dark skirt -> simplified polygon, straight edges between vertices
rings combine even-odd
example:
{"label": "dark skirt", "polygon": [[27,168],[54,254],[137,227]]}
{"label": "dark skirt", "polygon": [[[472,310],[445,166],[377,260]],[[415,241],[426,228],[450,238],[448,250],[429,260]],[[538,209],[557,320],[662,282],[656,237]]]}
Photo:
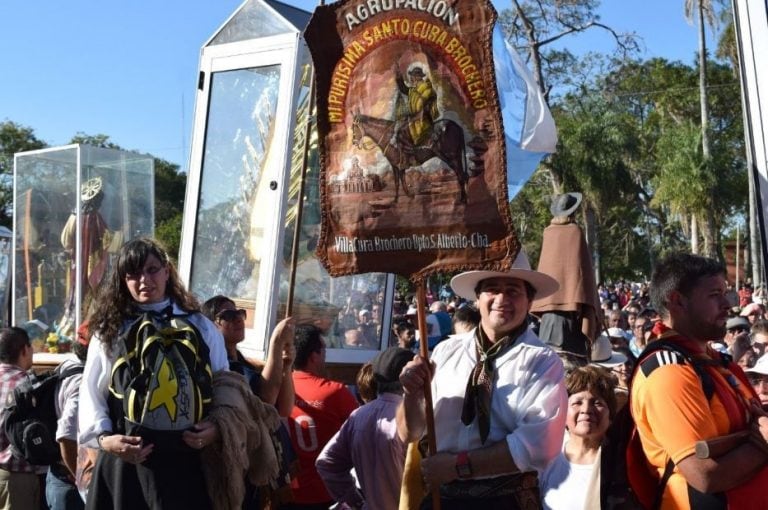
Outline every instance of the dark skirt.
{"label": "dark skirt", "polygon": [[[466,480],[459,480],[440,486],[440,502],[441,510],[470,510],[474,509],[491,510],[538,510],[542,509],[537,472],[526,472],[486,479]],[[420,510],[433,510],[432,494],[428,494],[421,503]]]}
{"label": "dark skirt", "polygon": [[116,456],[103,451],[99,453],[90,486],[86,508],[96,510],[139,510],[143,509],[160,510],[208,510],[212,508],[201,467],[200,454],[197,450],[182,451],[175,449],[159,449],[156,443],[155,449],[141,466],[127,463]]}
{"label": "dark skirt", "polygon": [[579,315],[575,312],[549,311],[542,314],[539,329],[538,335],[541,340],[558,352],[562,351],[580,356],[587,356],[589,348],[589,341],[585,335],[581,332],[581,323]]}

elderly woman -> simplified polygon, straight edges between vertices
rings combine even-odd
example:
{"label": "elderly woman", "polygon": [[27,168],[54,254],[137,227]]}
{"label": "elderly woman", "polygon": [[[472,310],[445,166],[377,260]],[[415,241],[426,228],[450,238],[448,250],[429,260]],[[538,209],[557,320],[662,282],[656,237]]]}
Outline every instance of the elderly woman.
{"label": "elderly woman", "polygon": [[200,453],[202,449],[219,440],[219,428],[208,420],[208,402],[205,397],[211,393],[211,373],[227,370],[228,364],[222,336],[213,324],[199,312],[199,303],[183,286],[165,250],[154,239],[140,238],[126,243],[121,249],[112,273],[94,301],[88,319],[91,338],[80,391],[79,420],[79,443],[99,450],[86,508],[101,509],[117,508],[146,509],[192,508],[205,509],[212,506],[203,475]]}
{"label": "elderly woman", "polygon": [[614,392],[615,380],[607,370],[598,366],[575,367],[566,377],[566,386],[569,396],[566,417],[566,427],[568,434],[561,453],[550,464],[541,476],[541,483],[544,509],[569,510],[600,509],[600,455],[602,443],[611,421],[616,411],[616,400]]}

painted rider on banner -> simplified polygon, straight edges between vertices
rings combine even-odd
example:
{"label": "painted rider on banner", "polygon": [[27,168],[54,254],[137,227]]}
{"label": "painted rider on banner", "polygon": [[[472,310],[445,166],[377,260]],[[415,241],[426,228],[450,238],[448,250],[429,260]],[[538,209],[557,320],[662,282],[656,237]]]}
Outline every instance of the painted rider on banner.
{"label": "painted rider on banner", "polygon": [[[317,7],[304,33],[315,67],[322,221],[317,251],[320,260],[332,276],[370,272],[390,272],[417,278],[436,272],[476,268],[507,268],[520,248],[509,211],[507,193],[505,135],[497,89],[491,39],[497,12],[488,0],[418,2],[414,0],[392,2],[381,0],[344,0]],[[380,185],[360,188],[347,186],[349,171],[357,164]]]}
{"label": "painted rider on banner", "polygon": [[435,122],[440,116],[436,92],[431,81],[419,63],[411,65],[407,73],[410,83],[405,81],[398,67],[395,67],[396,83],[399,91],[395,103],[395,118],[398,123],[396,130],[395,144],[407,151],[409,147],[427,145],[432,134]]}

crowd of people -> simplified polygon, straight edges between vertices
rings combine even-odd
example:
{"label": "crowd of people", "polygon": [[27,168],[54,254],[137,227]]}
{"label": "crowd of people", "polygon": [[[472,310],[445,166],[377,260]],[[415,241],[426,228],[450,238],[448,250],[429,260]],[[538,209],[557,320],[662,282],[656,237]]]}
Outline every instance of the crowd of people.
{"label": "crowd of people", "polygon": [[[21,458],[0,426],[0,507],[6,508],[245,509],[429,509],[438,498],[442,509],[464,509],[479,504],[488,509],[768,508],[768,352],[768,317],[760,292],[734,293],[719,262],[690,254],[673,254],[659,261],[648,284],[596,286],[602,321],[586,353],[564,351],[571,341],[563,336],[552,346],[541,330],[545,312],[532,314],[533,303],[550,303],[562,284],[545,272],[533,270],[522,251],[508,271],[469,271],[458,274],[427,305],[426,339],[418,338],[417,302],[393,313],[389,346],[360,368],[354,389],[326,376],[327,331],[286,317],[274,326],[263,361],[249,359],[237,349],[245,337],[246,312],[227,296],[214,296],[202,304],[184,287],[164,248],[144,237],[124,244],[109,278],[90,307],[72,356],[64,365],[82,367],[82,372],[63,380],[56,396],[57,431],[61,459],[48,466],[34,465]],[[7,401],[21,381],[33,378],[30,339],[22,328],[0,329],[0,399]],[[379,302],[344,312],[345,330],[359,331],[361,344],[376,349],[381,333]],[[421,341],[428,343],[430,358],[418,354]],[[587,330],[571,329],[581,342]],[[636,483],[641,473],[651,482]],[[565,318],[578,324],[578,313]]]}

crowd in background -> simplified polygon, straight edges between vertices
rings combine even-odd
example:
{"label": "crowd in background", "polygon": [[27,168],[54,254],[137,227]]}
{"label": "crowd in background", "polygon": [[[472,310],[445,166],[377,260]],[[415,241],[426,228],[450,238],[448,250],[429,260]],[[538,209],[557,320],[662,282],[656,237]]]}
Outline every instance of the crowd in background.
{"label": "crowd in background", "polygon": [[[329,331],[285,318],[273,330],[265,361],[248,359],[237,348],[245,337],[246,312],[225,296],[215,296],[201,305],[183,286],[165,251],[151,239],[138,239],[124,245],[112,276],[90,312],[78,340],[79,358],[67,361],[84,367],[84,374],[63,387],[57,405],[61,459],[49,468],[20,461],[0,429],[0,508],[36,508],[42,502],[52,509],[99,508],[269,508],[288,510],[340,508],[394,509],[413,497],[408,488],[423,482],[420,476],[408,481],[424,452],[411,451],[406,440],[414,429],[397,421],[404,395],[413,394],[431,374],[416,354],[423,340],[436,353],[437,363],[467,363],[457,346],[472,342],[495,302],[480,296],[511,293],[530,303],[543,284],[510,291],[503,282],[488,288],[484,279],[458,296],[448,285],[427,292],[425,338],[419,334],[417,301],[412,297],[396,299],[392,314],[388,346],[360,368],[355,388],[327,378],[328,335],[344,339],[343,347],[379,350],[384,310],[383,293],[370,293],[365,303],[350,299]],[[626,418],[633,376],[642,352],[662,331],[660,314],[651,306],[649,284],[621,282],[597,286],[603,322],[587,358],[578,366],[552,371],[531,381],[536,384],[550,377],[552,397],[544,406],[558,415],[557,386],[568,399],[563,423],[551,421],[546,432],[564,438],[562,450],[531,459],[527,474],[538,480],[543,508],[637,508],[626,499],[627,482],[606,474],[624,461],[611,437]],[[744,285],[737,291],[729,284],[725,296],[730,306],[723,337],[710,342],[711,348],[729,356],[742,368],[764,407],[768,408],[768,323],[764,289]],[[142,338],[155,338],[169,325],[185,331],[200,366],[180,367],[189,356],[171,353],[140,374],[125,372],[135,358],[148,359],[124,335],[142,336],[143,327],[156,328]],[[0,331],[0,395],[6,398],[31,367],[31,346],[24,330],[13,328]],[[515,313],[525,349],[548,352],[534,335],[540,325],[537,315]],[[170,424],[163,408],[176,420],[171,400],[183,390],[186,377],[201,385],[185,397],[195,414]],[[149,392],[143,398],[137,391],[156,390],[163,381],[149,378],[137,387],[137,381],[154,370],[166,375],[180,369],[171,396]],[[463,395],[465,382],[439,370],[441,389],[452,385]],[[500,432],[482,428],[481,402],[466,423],[480,423],[481,436]],[[477,375],[494,368],[484,365],[485,354],[477,366],[465,369]],[[486,354],[490,360],[507,355],[491,343]],[[466,499],[462,486],[450,484],[458,502]],[[515,379],[527,370],[522,364],[507,375]],[[533,440],[526,449],[550,448]],[[443,475],[427,474],[422,463],[422,475],[434,481]],[[587,502],[574,506],[574,493]],[[491,473],[486,466],[475,465],[471,469]],[[542,274],[524,268],[522,275]],[[435,351],[444,341],[452,347]],[[419,371],[416,380],[407,375]]]}

